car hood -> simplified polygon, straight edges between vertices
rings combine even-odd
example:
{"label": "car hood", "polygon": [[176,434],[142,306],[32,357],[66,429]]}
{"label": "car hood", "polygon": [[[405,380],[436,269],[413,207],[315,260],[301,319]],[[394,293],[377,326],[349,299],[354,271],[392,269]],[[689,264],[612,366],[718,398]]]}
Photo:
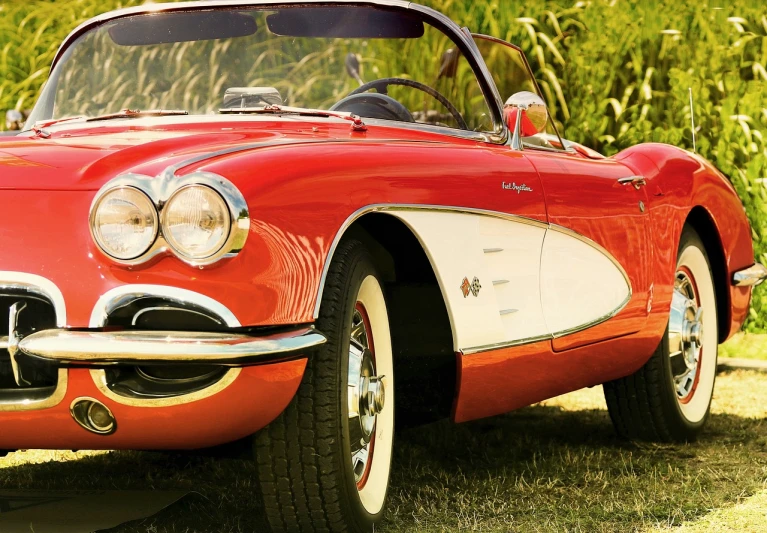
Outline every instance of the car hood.
{"label": "car hood", "polygon": [[319,121],[313,124],[305,121],[277,120],[251,120],[246,123],[189,123],[141,119],[96,125],[64,125],[50,129],[48,138],[30,133],[14,137],[0,138],[0,189],[43,190],[96,190],[115,176],[130,172],[153,176],[170,166],[243,147],[267,148],[271,145],[299,144],[303,143],[365,141],[388,139],[434,141],[433,135],[392,127],[371,128],[364,134],[350,134],[349,121]]}

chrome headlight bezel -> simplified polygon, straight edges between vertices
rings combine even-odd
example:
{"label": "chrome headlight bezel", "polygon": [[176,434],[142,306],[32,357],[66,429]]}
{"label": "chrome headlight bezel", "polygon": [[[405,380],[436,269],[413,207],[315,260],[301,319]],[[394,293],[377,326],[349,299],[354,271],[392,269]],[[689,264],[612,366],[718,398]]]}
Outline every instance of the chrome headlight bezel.
{"label": "chrome headlight bezel", "polygon": [[[112,179],[99,190],[91,204],[89,220],[90,231],[94,242],[99,251],[116,263],[127,266],[144,265],[155,259],[168,255],[173,255],[188,265],[200,268],[218,263],[222,259],[234,257],[243,249],[250,229],[250,220],[248,206],[241,192],[230,181],[214,173],[198,171],[179,177],[174,175],[162,174],[154,178],[138,174],[125,174]],[[220,196],[227,208],[229,217],[229,234],[222,247],[210,256],[203,258],[191,258],[176,250],[169,244],[165,237],[163,209],[171,197],[184,188],[195,185],[208,187]],[[155,207],[157,219],[157,233],[153,244],[142,254],[132,259],[122,259],[116,258],[103,249],[94,235],[94,214],[102,199],[111,191],[129,186],[147,195]]]}
{"label": "chrome headlight bezel", "polygon": [[[146,254],[154,245],[160,230],[160,220],[155,206],[151,198],[143,191],[139,188],[128,185],[121,185],[109,188],[97,197],[92,204],[89,217],[89,227],[92,239],[103,253],[111,259],[117,261],[132,261]],[[142,249],[137,250],[126,257],[121,257],[113,252],[115,250],[109,250],[103,238],[103,231],[97,225],[97,217],[99,210],[106,199],[113,194],[122,191],[128,191],[139,194],[140,199],[147,202],[148,212],[141,211],[142,216],[147,216],[151,217],[152,221],[153,232],[149,241]]]}

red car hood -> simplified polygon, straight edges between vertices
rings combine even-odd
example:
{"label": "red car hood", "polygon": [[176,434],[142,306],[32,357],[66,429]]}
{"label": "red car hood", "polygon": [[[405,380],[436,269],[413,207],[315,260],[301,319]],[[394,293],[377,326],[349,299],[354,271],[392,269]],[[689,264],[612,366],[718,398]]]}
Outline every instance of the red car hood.
{"label": "red car hood", "polygon": [[444,137],[401,128],[380,127],[372,128],[364,134],[350,134],[349,122],[324,120],[313,122],[270,118],[247,121],[189,123],[146,119],[112,122],[96,125],[63,125],[52,129],[50,139],[31,134],[14,137],[0,138],[0,189],[47,190],[97,190],[107,181],[122,173],[132,172],[155,176],[167,167],[192,158],[239,146],[256,144],[265,147],[275,144],[327,141],[326,142],[358,140],[364,141],[389,139],[431,141],[440,140],[444,142]]}

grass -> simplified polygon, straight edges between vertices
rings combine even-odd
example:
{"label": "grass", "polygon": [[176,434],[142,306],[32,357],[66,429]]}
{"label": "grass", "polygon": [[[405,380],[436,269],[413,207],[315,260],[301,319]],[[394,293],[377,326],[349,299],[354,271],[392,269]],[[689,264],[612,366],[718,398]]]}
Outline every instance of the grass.
{"label": "grass", "polygon": [[749,359],[758,359],[767,360],[767,335],[743,332],[737,334],[725,343],[719,347],[719,357],[725,357]]}
{"label": "grass", "polygon": [[[379,533],[478,531],[493,532],[526,531],[664,531],[684,524],[682,531],[761,531],[767,500],[767,374],[738,371],[719,375],[710,424],[699,441],[688,445],[633,444],[621,441],[613,433],[600,388],[587,389],[503,416],[461,425],[444,422],[401,432],[396,452],[388,517]],[[257,531],[253,485],[254,467],[250,461],[143,452],[82,453],[29,451],[12,454],[0,461],[0,486],[7,489],[129,489],[188,490],[192,493],[155,517],[114,529],[112,533],[154,532],[205,533]]]}

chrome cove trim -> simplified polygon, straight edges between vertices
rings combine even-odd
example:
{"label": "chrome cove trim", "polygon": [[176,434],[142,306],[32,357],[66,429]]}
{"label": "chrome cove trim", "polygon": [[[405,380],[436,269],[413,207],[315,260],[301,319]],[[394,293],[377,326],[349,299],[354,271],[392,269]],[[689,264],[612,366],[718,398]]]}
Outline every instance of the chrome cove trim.
{"label": "chrome cove trim", "polygon": [[587,323],[564,330],[553,333],[551,338],[555,339],[564,337],[568,335],[583,331],[606,321],[615,316],[622,310],[623,310],[632,298],[631,287],[629,284],[629,294],[623,302],[611,312],[597,318]]}
{"label": "chrome cove trim", "polygon": [[[175,176],[176,167],[170,167],[154,178],[132,173],[121,175],[107,182],[96,194],[91,204],[89,216],[89,227],[93,241],[100,252],[116,263],[129,266],[141,265],[159,256],[172,253],[190,266],[201,267],[213,264],[221,259],[234,257],[242,250],[248,237],[250,221],[247,203],[241,193],[230,181],[216,174],[199,171],[180,177]],[[168,200],[177,192],[186,187],[194,185],[204,186],[213,190],[223,199],[228,208],[230,217],[230,229],[228,238],[220,249],[208,257],[200,259],[189,258],[180,251],[170,246],[164,237],[164,222],[163,209]],[[139,190],[149,198],[155,207],[158,224],[155,240],[151,246],[137,257],[130,259],[120,259],[112,256],[100,247],[94,233],[95,212],[104,195],[113,190],[122,188],[131,188]],[[207,153],[205,158],[216,156]]]}
{"label": "chrome cove trim", "polygon": [[591,321],[568,329],[559,331],[552,333],[552,338],[559,338],[585,330],[604,322],[615,316],[628,305],[633,296],[633,288],[628,275],[620,263],[603,247],[594,241],[576,232],[565,227],[554,224],[550,224],[549,230],[558,232],[579,240],[598,251],[610,260],[623,276],[628,288],[628,294],[624,300],[614,310]]}
{"label": "chrome cove trim", "polygon": [[508,348],[545,341],[550,341],[554,338],[551,334],[525,338],[507,342],[497,343],[475,347],[458,350],[461,355],[471,355],[480,353]]}
{"label": "chrome cove trim", "polygon": [[232,333],[159,331],[98,331],[44,330],[25,337],[19,344],[19,349],[28,355],[59,364],[88,366],[116,364],[167,364],[172,365],[195,364],[206,364],[226,366],[256,364],[282,360],[303,353],[326,342],[325,336],[311,328],[301,328],[294,330],[258,337]]}
{"label": "chrome cove trim", "polygon": [[[158,297],[181,306],[189,305],[205,309],[217,316],[230,328],[242,327],[239,320],[226,306],[207,296],[189,290],[168,286],[145,284],[135,284],[116,287],[103,294],[96,303],[90,317],[89,328],[99,328],[105,325],[110,314],[119,308],[145,297]],[[135,407],[165,407],[185,404],[204,399],[221,392],[234,382],[241,373],[242,368],[231,368],[222,376],[220,380],[209,387],[187,394],[164,398],[138,398],[120,395],[109,389],[105,369],[91,369],[90,374],[96,386],[104,396],[120,404]]]}
{"label": "chrome cove trim", "polygon": [[[538,342],[542,340],[551,340],[582,331],[597,325],[617,315],[630,301],[633,296],[633,289],[627,273],[620,263],[603,247],[591,239],[569,229],[558,225],[506,213],[476,208],[430,205],[398,204],[373,204],[360,208],[346,219],[337,233],[329,249],[322,273],[314,310],[314,319],[318,318],[329,267],[336,249],[346,230],[358,219],[366,214],[377,212],[398,211],[402,210],[447,212],[468,214],[493,217],[525,224],[562,233],[577,239],[594,248],[607,257],[619,270],[625,279],[629,293],[625,300],[611,312],[589,322],[576,327],[546,335],[519,339],[513,341],[482,346],[465,348],[458,350],[462,354],[466,355]],[[488,249],[484,252],[495,252],[497,249]]]}
{"label": "chrome cove trim", "polygon": [[756,263],[752,266],[738,271],[733,274],[732,281],[732,285],[740,287],[756,286],[762,283],[767,277],[767,268],[760,263]]}
{"label": "chrome cove trim", "polygon": [[542,228],[548,228],[549,224],[541,221],[511,214],[477,208],[431,205],[405,204],[372,204],[360,208],[350,215],[340,227],[328,251],[320,280],[313,316],[315,320],[319,318],[319,312],[330,263],[337,247],[346,230],[358,219],[364,215],[371,213],[398,210],[447,212],[489,216],[526,224]]}
{"label": "chrome cove trim", "polygon": [[[62,293],[54,283],[44,277],[26,273],[10,271],[0,271],[0,293],[4,290],[22,291],[47,298],[54,306],[57,327],[66,327],[66,306]],[[51,394],[46,396],[46,390],[36,389],[19,389],[17,394],[14,390],[12,396],[0,393],[0,412],[14,412],[44,409],[56,406],[64,399],[68,386],[68,370],[61,367],[58,371],[56,387]],[[8,337],[3,337],[0,341],[0,349],[8,349]],[[24,398],[20,400],[16,397],[26,394]]]}

